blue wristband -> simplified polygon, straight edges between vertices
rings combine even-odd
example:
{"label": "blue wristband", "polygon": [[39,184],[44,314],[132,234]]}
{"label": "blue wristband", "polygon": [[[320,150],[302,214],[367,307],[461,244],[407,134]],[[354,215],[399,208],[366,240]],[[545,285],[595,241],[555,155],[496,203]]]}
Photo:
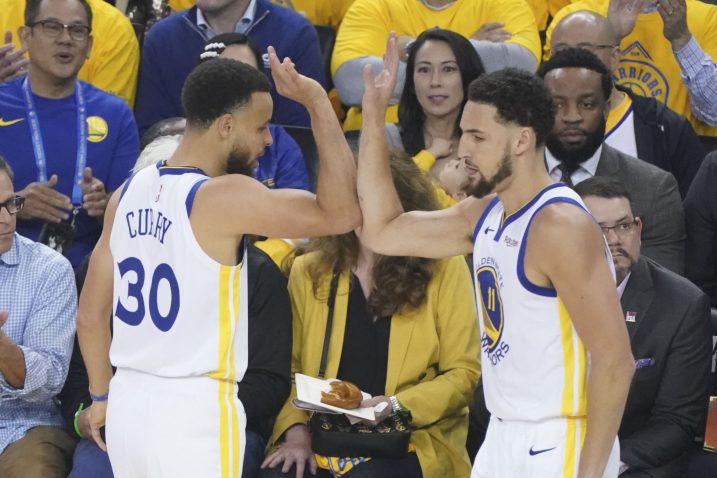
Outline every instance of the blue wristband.
{"label": "blue wristband", "polygon": [[94,395],[90,393],[90,397],[93,402],[98,402],[107,401],[108,399],[108,394],[100,395]]}

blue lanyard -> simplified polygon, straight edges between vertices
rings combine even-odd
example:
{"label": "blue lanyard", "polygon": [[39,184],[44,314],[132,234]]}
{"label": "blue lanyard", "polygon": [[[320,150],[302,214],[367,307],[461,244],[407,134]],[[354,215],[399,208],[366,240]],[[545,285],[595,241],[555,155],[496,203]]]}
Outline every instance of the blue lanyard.
{"label": "blue lanyard", "polygon": [[[83,179],[83,174],[87,159],[87,127],[85,102],[81,83],[77,80],[75,90],[77,109],[77,154],[75,175],[73,183],[72,198],[73,205],[79,208],[82,204],[82,193],[80,185]],[[33,147],[39,182],[48,182],[45,150],[38,117],[27,77],[22,84],[27,110],[27,117],[31,132]]]}

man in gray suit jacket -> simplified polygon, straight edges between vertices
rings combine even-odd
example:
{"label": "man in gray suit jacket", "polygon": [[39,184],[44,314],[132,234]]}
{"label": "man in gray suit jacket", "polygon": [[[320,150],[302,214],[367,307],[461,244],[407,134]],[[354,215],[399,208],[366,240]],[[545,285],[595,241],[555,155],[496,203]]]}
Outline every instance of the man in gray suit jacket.
{"label": "man in gray suit jacket", "polygon": [[711,356],[710,306],[708,297],[689,281],[665,269],[649,259],[640,256],[640,236],[642,225],[640,218],[633,214],[627,189],[617,180],[596,176],[583,182],[575,188],[602,229],[610,248],[615,266],[618,286],[636,368],[619,432],[623,477],[647,477],[680,478],[685,476],[682,458],[698,438],[703,437],[709,395]]}
{"label": "man in gray suit jacket", "polygon": [[643,219],[643,254],[676,273],[683,274],[685,265],[685,223],[681,200],[676,180],[671,174],[653,165],[622,153],[603,143],[605,124],[609,108],[608,98],[612,89],[612,79],[610,73],[600,60],[590,51],[576,48],[567,48],[556,53],[537,70],[552,95],[556,106],[555,126],[546,144],[546,165],[551,176],[572,186],[594,176],[606,176],[622,181],[632,196],[635,213]]}

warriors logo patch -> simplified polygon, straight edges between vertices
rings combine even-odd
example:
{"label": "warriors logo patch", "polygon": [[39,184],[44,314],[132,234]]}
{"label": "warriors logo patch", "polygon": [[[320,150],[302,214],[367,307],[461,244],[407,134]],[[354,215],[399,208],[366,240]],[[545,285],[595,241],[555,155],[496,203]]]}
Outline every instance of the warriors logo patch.
{"label": "warriors logo patch", "polygon": [[615,71],[613,76],[616,83],[629,88],[634,92],[639,95],[655,99],[666,104],[669,98],[670,91],[668,82],[666,78],[660,70],[656,68],[654,61],[643,46],[637,40],[626,48],[622,53],[621,59]]}

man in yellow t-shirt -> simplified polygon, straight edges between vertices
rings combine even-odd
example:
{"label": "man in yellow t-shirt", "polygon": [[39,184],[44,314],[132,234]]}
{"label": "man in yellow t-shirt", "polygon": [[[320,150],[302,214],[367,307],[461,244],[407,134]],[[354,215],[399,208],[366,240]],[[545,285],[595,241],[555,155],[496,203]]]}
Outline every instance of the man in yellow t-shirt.
{"label": "man in yellow t-shirt", "polygon": [[[717,60],[717,6],[704,3],[697,0],[661,0],[658,5],[670,5],[670,11],[662,7],[657,8],[654,0],[640,0],[633,2],[622,0],[580,0],[560,10],[547,30],[546,55],[548,55],[550,40],[554,26],[568,14],[580,10],[590,10],[607,17],[619,41],[622,56],[613,76],[617,83],[628,87],[638,94],[654,98],[664,103],[670,108],[686,117],[699,135],[717,138],[717,127],[707,123],[701,111],[705,103],[717,101],[703,90],[695,77],[700,74],[700,66],[711,57],[712,61]],[[681,21],[684,28],[676,28]],[[662,17],[668,18],[667,24]]]}
{"label": "man in yellow t-shirt", "polygon": [[543,32],[546,30],[548,19],[554,17],[559,10],[565,6],[571,3],[571,0],[525,0],[531,7],[533,11],[539,31]]}
{"label": "man in yellow t-shirt", "polygon": [[[87,0],[92,10],[93,16],[92,26],[93,46],[89,58],[79,72],[78,79],[89,83],[105,91],[121,97],[132,107],[134,102],[139,64],[139,46],[132,26],[127,18],[117,9],[103,0]],[[12,32],[12,42],[19,48],[18,28],[24,24],[25,0],[0,0],[0,32]]]}
{"label": "man in yellow t-shirt", "polygon": [[[338,33],[332,59],[332,71],[333,79],[343,103],[351,106],[344,126],[345,130],[360,129],[360,115],[358,110],[363,92],[363,85],[361,72],[365,64],[373,64],[375,73],[381,70],[381,61],[389,33],[393,30],[399,39],[404,53],[407,45],[425,30],[438,27],[454,31],[471,40],[488,73],[510,65],[534,72],[540,58],[540,42],[533,12],[523,0],[355,0],[345,15]],[[398,100],[405,76],[405,63],[401,63],[394,101]],[[397,107],[392,106],[387,113],[387,121],[396,122]]]}

